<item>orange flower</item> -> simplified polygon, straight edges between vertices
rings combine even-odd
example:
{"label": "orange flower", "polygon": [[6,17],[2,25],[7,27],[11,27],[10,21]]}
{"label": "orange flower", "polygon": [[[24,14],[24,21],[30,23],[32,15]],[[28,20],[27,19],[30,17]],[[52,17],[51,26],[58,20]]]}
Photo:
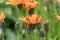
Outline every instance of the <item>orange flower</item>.
{"label": "orange flower", "polygon": [[10,0],[10,2],[6,2],[6,4],[17,5],[22,4],[28,2],[33,1],[35,0]]}
{"label": "orange flower", "polygon": [[37,8],[38,4],[38,2],[36,1],[32,2],[27,2],[23,4],[25,8],[29,9],[33,8]]}
{"label": "orange flower", "polygon": [[20,18],[20,19],[28,24],[36,24],[42,21],[42,16],[41,16],[38,18],[39,17],[35,14],[32,15],[32,16]]}
{"label": "orange flower", "polygon": [[60,2],[60,0],[55,0],[56,2]]}
{"label": "orange flower", "polygon": [[6,4],[17,5],[22,4],[22,1],[24,0],[10,0],[10,2],[6,2]]}
{"label": "orange flower", "polygon": [[60,16],[58,14],[56,17],[57,20],[60,20]]}
{"label": "orange flower", "polygon": [[0,13],[0,22],[4,21],[5,17],[6,16],[2,13]]}

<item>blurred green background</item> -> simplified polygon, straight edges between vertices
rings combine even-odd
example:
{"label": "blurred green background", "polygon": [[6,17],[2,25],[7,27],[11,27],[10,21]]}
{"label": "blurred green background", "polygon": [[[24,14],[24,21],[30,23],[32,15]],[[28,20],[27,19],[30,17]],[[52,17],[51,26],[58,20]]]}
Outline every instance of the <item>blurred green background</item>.
{"label": "blurred green background", "polygon": [[[46,40],[46,34],[43,39],[42,38],[40,35],[40,33],[36,28],[33,33],[28,33],[26,29],[26,24],[22,22],[19,18],[23,16],[28,16],[28,10],[27,10],[23,8],[22,9],[20,12],[20,8],[19,10],[17,6],[7,5],[4,3],[9,0],[0,0],[0,12],[4,12],[4,13],[6,17],[5,21],[4,19],[5,26],[4,27],[6,28],[1,28],[0,26],[0,39],[2,40]],[[37,13],[38,16],[42,16],[43,18],[42,23],[41,21],[41,26],[44,31],[44,22],[47,20],[49,20],[49,29],[48,36],[47,40],[60,40],[60,21],[57,21],[56,17],[55,19],[56,15],[60,15],[60,3],[56,3],[55,0],[52,0],[47,3],[48,2],[44,2],[44,0],[38,0],[39,4],[39,5],[35,10],[34,12]],[[19,23],[19,27],[15,27],[16,22],[17,23]],[[48,5],[49,10],[45,10],[45,6],[46,8],[48,4],[49,6]],[[47,5],[46,6],[46,4],[47,4]],[[57,8],[57,6],[58,6],[58,7]],[[16,29],[17,29],[17,30],[16,31]]]}

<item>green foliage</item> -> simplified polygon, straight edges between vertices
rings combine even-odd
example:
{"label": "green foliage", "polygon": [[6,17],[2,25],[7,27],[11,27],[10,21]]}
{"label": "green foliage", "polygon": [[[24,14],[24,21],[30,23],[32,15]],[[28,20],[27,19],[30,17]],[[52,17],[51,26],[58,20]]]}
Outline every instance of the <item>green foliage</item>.
{"label": "green foliage", "polygon": [[[1,37],[1,34],[3,36],[2,38],[2,40],[4,40],[4,36],[6,36],[6,40],[41,40],[43,38],[40,36],[40,32],[38,31],[38,29],[35,29],[34,32],[30,33],[28,31],[26,27],[26,24],[23,23],[19,18],[24,16],[28,16],[28,10],[25,9],[25,8],[23,8],[21,10],[20,9],[19,10],[17,6],[7,5],[5,3],[7,0],[0,0],[0,12],[4,12],[5,13],[6,19],[5,19],[5,25],[6,25],[5,32],[3,30],[1,30],[1,28],[0,28],[0,37]],[[44,9],[46,5],[46,3],[44,2],[44,0],[38,0],[39,1],[39,5],[38,8],[36,8],[34,12],[37,13],[38,16],[42,16],[43,18],[42,22],[41,22],[41,27],[42,27],[42,29],[44,29],[44,23],[46,20],[49,20],[49,32],[48,32],[48,40],[60,40],[60,21],[57,21],[55,17],[56,15],[60,15],[60,7],[59,10],[57,11],[57,9],[56,9],[56,3],[52,0],[52,2],[50,3],[50,11],[49,12]],[[15,27],[14,27],[15,25],[14,26],[15,22],[19,22],[19,30],[18,30],[16,32]],[[22,34],[22,30],[25,29],[25,34]],[[46,40],[46,34],[43,39]],[[5,35],[3,36],[3,35]],[[25,37],[24,37],[25,36]]]}

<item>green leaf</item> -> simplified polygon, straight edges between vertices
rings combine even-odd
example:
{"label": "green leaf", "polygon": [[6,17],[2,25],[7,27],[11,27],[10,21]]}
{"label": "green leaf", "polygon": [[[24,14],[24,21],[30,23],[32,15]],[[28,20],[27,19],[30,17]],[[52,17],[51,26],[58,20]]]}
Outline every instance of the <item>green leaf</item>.
{"label": "green leaf", "polygon": [[0,4],[3,4],[5,1],[6,0],[0,0]]}
{"label": "green leaf", "polygon": [[6,32],[7,40],[16,40],[16,35],[14,34],[15,33],[10,30],[10,29],[6,29]]}

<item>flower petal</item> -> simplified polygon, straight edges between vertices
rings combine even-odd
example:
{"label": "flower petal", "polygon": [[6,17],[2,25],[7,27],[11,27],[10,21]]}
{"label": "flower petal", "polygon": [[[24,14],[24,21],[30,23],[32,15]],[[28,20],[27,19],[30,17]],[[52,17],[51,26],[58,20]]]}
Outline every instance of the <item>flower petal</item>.
{"label": "flower petal", "polygon": [[37,23],[38,23],[42,21],[42,17],[41,15],[38,19]]}

